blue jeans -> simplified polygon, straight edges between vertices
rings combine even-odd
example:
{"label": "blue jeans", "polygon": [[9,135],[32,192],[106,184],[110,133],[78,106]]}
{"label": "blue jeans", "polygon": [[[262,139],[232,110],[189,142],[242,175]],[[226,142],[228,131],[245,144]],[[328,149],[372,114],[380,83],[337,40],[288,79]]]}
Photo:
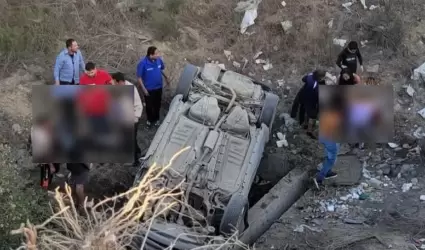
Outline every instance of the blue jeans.
{"label": "blue jeans", "polygon": [[335,142],[329,140],[322,137],[319,137],[319,141],[324,145],[325,149],[325,160],[323,163],[322,168],[319,173],[317,177],[318,182],[319,181],[323,181],[326,176],[332,169],[335,164],[337,157],[339,146],[339,144]]}

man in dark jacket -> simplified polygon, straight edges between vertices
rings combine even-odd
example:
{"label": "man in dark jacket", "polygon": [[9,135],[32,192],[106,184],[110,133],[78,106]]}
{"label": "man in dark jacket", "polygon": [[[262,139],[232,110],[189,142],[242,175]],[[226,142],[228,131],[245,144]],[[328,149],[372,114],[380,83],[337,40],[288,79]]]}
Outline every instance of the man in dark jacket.
{"label": "man in dark jacket", "polygon": [[350,41],[347,47],[339,54],[336,62],[337,66],[341,68],[341,69],[348,68],[352,73],[356,73],[357,71],[357,58],[363,72],[363,60],[360,52],[358,47],[358,43],[355,41]]}
{"label": "man in dark jacket", "polygon": [[307,124],[303,125],[307,129],[307,133],[310,137],[315,138],[313,134],[313,130],[315,122],[316,122],[319,110],[319,102],[318,85],[325,85],[325,80],[326,72],[322,70],[317,70],[308,74],[302,78],[304,85],[299,92],[293,104],[291,115],[295,119],[299,105],[300,107],[299,115],[300,121],[304,121],[304,116],[303,112],[305,111],[307,118]]}

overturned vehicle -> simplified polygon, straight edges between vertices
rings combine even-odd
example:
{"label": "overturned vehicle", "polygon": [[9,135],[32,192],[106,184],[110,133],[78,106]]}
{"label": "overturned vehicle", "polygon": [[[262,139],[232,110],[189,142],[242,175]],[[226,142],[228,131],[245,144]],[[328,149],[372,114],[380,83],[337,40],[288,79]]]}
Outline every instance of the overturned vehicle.
{"label": "overturned vehicle", "polygon": [[[173,249],[190,249],[207,244],[204,238],[195,235],[228,235],[236,232],[243,232],[247,225],[248,196],[263,154],[264,148],[269,139],[279,100],[278,96],[270,92],[270,89],[248,77],[232,71],[225,71],[215,64],[205,64],[203,68],[187,64],[180,77],[175,96],[172,101],[167,115],[159,128],[148,150],[142,160],[141,166],[135,178],[134,185],[138,184],[150,166],[155,163],[161,166],[166,165],[172,156],[181,149],[190,146],[188,150],[182,153],[164,173],[160,186],[172,188],[182,183],[181,187],[185,201],[201,215],[194,224],[194,213],[183,207],[178,208],[178,212],[171,211],[166,219],[157,218],[149,231],[144,249],[163,249],[174,243]],[[179,235],[179,240],[174,242]]]}

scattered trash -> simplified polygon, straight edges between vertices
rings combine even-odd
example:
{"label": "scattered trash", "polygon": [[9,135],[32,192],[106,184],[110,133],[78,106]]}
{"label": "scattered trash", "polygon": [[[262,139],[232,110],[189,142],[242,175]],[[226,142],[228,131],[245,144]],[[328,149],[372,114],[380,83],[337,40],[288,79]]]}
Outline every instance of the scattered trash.
{"label": "scattered trash", "polygon": [[280,148],[284,146],[284,147],[288,147],[289,145],[286,139],[286,135],[283,135],[282,140],[279,136],[279,133],[278,136],[280,140],[276,142],[277,146],[278,147]]}
{"label": "scattered trash", "polygon": [[361,43],[361,47],[365,47],[368,42],[368,40],[364,40],[359,43]]}
{"label": "scattered trash", "polygon": [[409,96],[413,97],[413,95],[415,92],[415,90],[409,85],[406,89],[406,91]]}
{"label": "scattered trash", "polygon": [[231,51],[225,50],[224,49],[224,54],[226,57],[229,62],[233,57]]}
{"label": "scattered trash", "polygon": [[373,5],[372,4],[369,8],[369,10],[373,10],[379,8],[379,6]]}
{"label": "scattered trash", "polygon": [[421,195],[420,198],[421,201],[425,201],[425,195]]}
{"label": "scattered trash", "polygon": [[273,65],[271,63],[267,62],[267,63],[263,65],[263,69],[267,71],[268,70],[272,69],[273,67]]}
{"label": "scattered trash", "polygon": [[394,149],[399,147],[399,145],[395,143],[390,143],[392,142],[388,143],[389,146]]}
{"label": "scattered trash", "polygon": [[423,128],[421,127],[419,127],[414,131],[413,136],[416,137],[418,139],[424,138],[425,136],[425,132],[423,132]]}
{"label": "scattered trash", "polygon": [[292,21],[283,21],[285,22],[281,22],[281,25],[285,33],[289,32],[289,31],[292,27],[293,26]]}
{"label": "scattered trash", "polygon": [[285,1],[282,1],[281,4],[283,7],[287,7],[285,6],[287,5]]}
{"label": "scattered trash", "polygon": [[296,228],[292,231],[296,232],[300,232],[300,233],[304,232],[304,228],[306,228],[312,231],[317,232],[322,232],[322,230],[317,228],[313,227],[303,224],[296,226]]}
{"label": "scattered trash", "polygon": [[410,77],[414,80],[422,80],[420,79],[424,80],[425,78],[425,63],[424,63],[413,71],[413,75]]}
{"label": "scattered trash", "polygon": [[337,82],[337,77],[332,75],[328,72],[326,72],[326,80],[325,78],[326,85],[335,85]]}
{"label": "scattered trash", "polygon": [[260,51],[258,52],[254,55],[253,60],[256,60],[259,56],[263,54],[263,53],[264,52]]}
{"label": "scattered trash", "polygon": [[283,134],[280,132],[279,131],[276,135],[278,139],[279,137],[279,140],[284,140],[285,138],[284,134]]}
{"label": "scattered trash", "polygon": [[278,81],[277,79],[278,86],[279,88],[283,87],[283,86],[285,82],[285,80],[283,79],[279,79]]}
{"label": "scattered trash", "polygon": [[341,5],[348,10],[350,10],[349,7],[353,5],[353,2],[348,2]]}
{"label": "scattered trash", "polygon": [[402,192],[407,192],[408,191],[412,188],[413,184],[411,183],[404,183],[402,187]]}
{"label": "scattered trash", "polygon": [[334,19],[333,18],[328,22],[327,26],[328,24],[328,26],[330,30],[333,26]]}
{"label": "scattered trash", "polygon": [[257,59],[255,60],[256,64],[267,64],[267,61],[263,59]]}
{"label": "scattered trash", "polygon": [[22,132],[21,126],[20,125],[15,123],[15,124],[12,125],[12,129],[13,133],[17,134],[21,134]]}
{"label": "scattered trash", "polygon": [[226,69],[224,64],[217,64],[221,69],[225,70]]}
{"label": "scattered trash", "polygon": [[236,8],[234,10],[237,12],[245,12],[241,23],[240,30],[241,33],[244,34],[249,26],[251,26],[255,24],[255,19],[256,19],[258,15],[257,10],[258,10],[258,6],[261,2],[263,0],[252,0],[248,1],[242,1],[238,3]]}
{"label": "scattered trash", "polygon": [[360,0],[361,4],[362,4],[364,9],[368,9],[366,5],[365,0]]}
{"label": "scattered trash", "polygon": [[421,109],[423,110],[418,111],[418,115],[419,113],[424,119],[425,117],[425,108]]}
{"label": "scattered trash", "polygon": [[334,40],[333,38],[333,43],[334,45],[338,45],[342,47],[344,47],[347,41],[348,40],[343,39],[339,39],[335,38]]}
{"label": "scattered trash", "polygon": [[327,211],[332,212],[336,211],[335,210],[335,206],[331,204],[330,203],[327,207]]}
{"label": "scattered trash", "polygon": [[239,62],[233,61],[233,66],[237,68],[241,68],[241,64]]}

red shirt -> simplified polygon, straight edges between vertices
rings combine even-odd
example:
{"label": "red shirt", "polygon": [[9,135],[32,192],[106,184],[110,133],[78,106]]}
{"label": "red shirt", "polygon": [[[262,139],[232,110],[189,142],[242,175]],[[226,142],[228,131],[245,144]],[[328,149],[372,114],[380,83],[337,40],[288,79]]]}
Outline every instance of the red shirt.
{"label": "red shirt", "polygon": [[109,110],[109,106],[110,104],[111,98],[110,94],[105,87],[99,86],[88,86],[83,89],[79,94],[77,98],[77,101],[84,114],[88,116],[102,116],[107,114]]}
{"label": "red shirt", "polygon": [[112,79],[111,75],[106,71],[105,70],[97,69],[96,75],[92,77],[89,76],[85,73],[84,72],[80,79],[80,85],[88,85],[92,84],[97,85],[105,85],[109,84]]}

